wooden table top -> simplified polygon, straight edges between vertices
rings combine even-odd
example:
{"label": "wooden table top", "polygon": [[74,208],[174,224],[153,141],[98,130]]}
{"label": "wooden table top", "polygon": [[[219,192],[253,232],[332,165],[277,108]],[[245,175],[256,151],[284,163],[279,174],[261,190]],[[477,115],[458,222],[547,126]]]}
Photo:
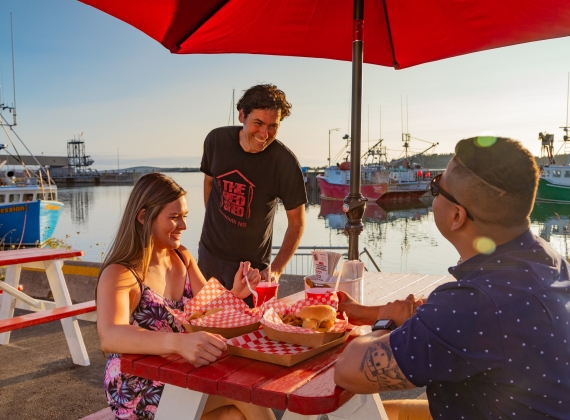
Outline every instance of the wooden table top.
{"label": "wooden table top", "polygon": [[[196,367],[177,355],[168,356],[122,355],[120,368],[123,372],[213,395],[218,395],[267,407],[283,410],[287,409],[293,412],[305,415],[313,415],[332,412],[349,400],[354,395],[334,384],[334,366],[346,345],[356,336],[370,332],[370,327],[360,327],[354,329],[346,343],[336,347],[291,367],[286,367],[227,354],[208,366]],[[426,275],[380,272],[370,272],[364,276],[365,303],[369,305],[378,305],[397,299],[402,299],[411,293],[427,295],[439,285],[454,280],[451,276],[432,276]],[[294,302],[304,297],[304,291],[283,299],[286,302]]]}
{"label": "wooden table top", "polygon": [[85,252],[78,250],[56,249],[40,248],[29,248],[25,249],[0,251],[0,265],[10,265],[44,261],[62,259],[67,259],[79,256],[83,256]]}

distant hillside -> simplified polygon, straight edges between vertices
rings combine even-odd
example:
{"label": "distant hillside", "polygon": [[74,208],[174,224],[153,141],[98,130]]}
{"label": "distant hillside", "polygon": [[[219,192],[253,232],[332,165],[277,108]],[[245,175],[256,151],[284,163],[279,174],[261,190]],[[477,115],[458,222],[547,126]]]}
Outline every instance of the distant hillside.
{"label": "distant hillside", "polygon": [[[434,154],[428,155],[418,156],[414,158],[414,162],[420,163],[423,168],[437,169],[445,169],[450,159],[452,158],[453,154],[449,153],[443,154]],[[557,164],[564,164],[568,162],[569,155],[565,154],[563,155],[556,155],[555,160]],[[548,164],[548,159],[543,157],[535,157],[536,161],[539,166]]]}
{"label": "distant hillside", "polygon": [[413,163],[419,163],[422,167],[432,169],[445,169],[448,163],[454,155],[451,153],[445,153],[443,154],[429,154],[417,156],[413,159]]}

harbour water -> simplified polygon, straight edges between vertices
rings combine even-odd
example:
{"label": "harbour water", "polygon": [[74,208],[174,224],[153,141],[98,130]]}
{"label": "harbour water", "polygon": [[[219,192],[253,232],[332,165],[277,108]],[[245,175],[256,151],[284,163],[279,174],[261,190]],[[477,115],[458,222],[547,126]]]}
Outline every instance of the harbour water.
{"label": "harbour water", "polygon": [[[364,219],[365,229],[360,237],[360,250],[366,247],[379,267],[383,271],[447,275],[447,268],[457,263],[458,255],[454,248],[444,239],[435,226],[430,200],[407,207],[403,204],[381,207],[375,204],[368,204]],[[84,260],[100,262],[109,246],[117,227],[132,186],[85,186],[59,189],[59,198],[65,205],[53,237],[77,249],[85,250]],[[311,203],[306,206],[306,216],[307,224],[301,245],[314,247],[346,247],[349,241],[342,229],[346,221],[343,214],[340,201],[320,200],[316,197],[311,197]],[[570,222],[570,205],[558,205],[537,203],[531,217],[533,233],[544,237],[564,256],[568,257],[568,226]],[[182,243],[196,256],[204,213],[204,205],[202,196],[203,175],[199,173],[169,173],[188,193],[188,229],[182,234]],[[280,246],[287,227],[287,218],[283,206],[279,204],[275,220],[273,245]],[[376,269],[364,254],[362,258],[370,271]]]}

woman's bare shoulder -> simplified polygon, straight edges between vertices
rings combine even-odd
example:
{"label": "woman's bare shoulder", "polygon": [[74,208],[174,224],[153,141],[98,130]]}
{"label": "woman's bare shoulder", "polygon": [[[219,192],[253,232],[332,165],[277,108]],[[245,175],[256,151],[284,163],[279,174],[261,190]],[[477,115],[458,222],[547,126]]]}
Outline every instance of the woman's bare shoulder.
{"label": "woman's bare shoulder", "polygon": [[117,286],[126,287],[131,287],[137,285],[138,283],[136,278],[132,271],[126,267],[120,264],[112,264],[104,268],[104,269],[101,273],[99,280],[100,284],[105,284],[111,282]]}
{"label": "woman's bare shoulder", "polygon": [[186,264],[190,264],[196,261],[195,260],[195,259],[187,248],[181,245],[178,248],[178,250],[183,257]]}

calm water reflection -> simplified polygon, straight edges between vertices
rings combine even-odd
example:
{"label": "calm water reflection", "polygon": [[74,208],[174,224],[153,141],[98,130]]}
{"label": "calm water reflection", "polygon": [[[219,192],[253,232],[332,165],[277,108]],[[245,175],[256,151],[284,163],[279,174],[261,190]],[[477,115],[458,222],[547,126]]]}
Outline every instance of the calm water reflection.
{"label": "calm water reflection", "polygon": [[[447,268],[457,262],[458,255],[454,248],[442,237],[435,225],[430,200],[409,206],[368,204],[364,218],[365,229],[360,237],[360,248],[366,247],[383,271],[409,272],[447,275]],[[132,187],[128,186],[60,188],[59,196],[65,206],[54,236],[59,239],[66,239],[71,246],[85,251],[85,261],[100,261],[116,230],[122,211]],[[347,246],[348,239],[343,230],[346,221],[340,201],[320,200],[315,193],[306,207],[307,226],[301,245],[310,246]],[[533,232],[545,238],[563,255],[568,255],[568,228],[570,221],[570,205],[558,205],[537,203],[531,217]],[[188,228],[182,236],[182,242],[195,256],[203,221],[204,209],[202,194],[202,173],[176,173],[171,175],[188,193]],[[287,227],[286,213],[282,206],[278,206],[274,231],[274,245],[280,245]],[[363,257],[369,268],[373,269],[372,265]]]}

